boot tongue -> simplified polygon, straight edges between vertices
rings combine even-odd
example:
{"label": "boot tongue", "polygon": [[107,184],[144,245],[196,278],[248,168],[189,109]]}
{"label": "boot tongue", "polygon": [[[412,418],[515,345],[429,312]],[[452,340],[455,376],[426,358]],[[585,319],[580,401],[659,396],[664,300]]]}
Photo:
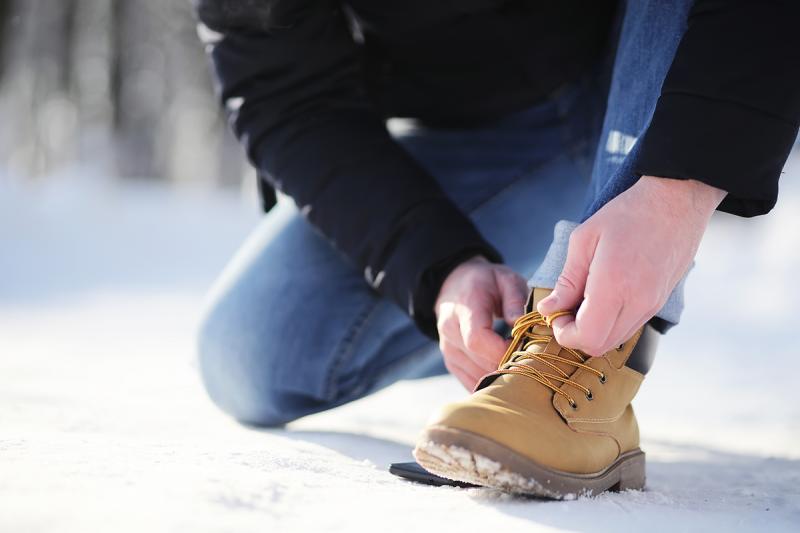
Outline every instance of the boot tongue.
{"label": "boot tongue", "polygon": [[[578,361],[575,356],[564,350],[558,344],[553,335],[552,328],[542,325],[537,325],[532,328],[532,333],[539,335],[550,337],[549,342],[538,342],[529,346],[525,351],[529,353],[546,353],[559,356],[565,359]],[[517,362],[522,362],[527,366],[551,374],[559,374],[552,367],[544,362],[532,357],[526,357],[522,355],[517,357]],[[538,303],[552,292],[552,289],[538,288],[533,288],[526,308],[526,312],[535,311]],[[577,367],[548,358],[546,360],[560,369],[568,375],[573,374]],[[525,337],[517,350],[521,351],[531,340]],[[559,386],[560,382],[553,381],[554,385]]]}

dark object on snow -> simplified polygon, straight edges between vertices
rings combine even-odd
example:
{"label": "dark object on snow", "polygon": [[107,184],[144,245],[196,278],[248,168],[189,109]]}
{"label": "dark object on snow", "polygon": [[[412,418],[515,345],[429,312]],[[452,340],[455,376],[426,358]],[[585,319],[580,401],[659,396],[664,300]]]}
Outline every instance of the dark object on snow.
{"label": "dark object on snow", "polygon": [[427,471],[415,462],[405,462],[403,463],[394,463],[390,465],[389,472],[397,476],[414,482],[436,486],[452,486],[466,488],[478,487],[477,485],[451,480],[438,476]]}

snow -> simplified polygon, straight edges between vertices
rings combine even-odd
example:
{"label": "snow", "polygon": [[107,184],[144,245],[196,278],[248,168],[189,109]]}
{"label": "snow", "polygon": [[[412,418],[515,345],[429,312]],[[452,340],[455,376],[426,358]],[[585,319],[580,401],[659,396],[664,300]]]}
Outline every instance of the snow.
{"label": "snow", "polygon": [[257,210],[232,193],[205,193],[150,184],[112,186],[103,181],[71,176],[27,185],[0,176],[0,532],[175,531],[478,531],[484,528],[499,531],[800,531],[800,404],[797,400],[799,288],[794,276],[800,269],[800,157],[795,156],[784,178],[781,202],[772,215],[748,221],[720,215],[713,223],[689,283],[684,323],[664,339],[656,365],[635,403],[648,456],[648,490],[558,502],[519,499],[486,489],[433,488],[400,481],[386,472],[389,462],[410,459],[411,446],[433,408],[465,394],[451,377],[400,383],[374,396],[336,410],[303,419],[279,431],[243,428],[221,415],[205,397],[193,364],[193,334],[204,290],[257,219]]}

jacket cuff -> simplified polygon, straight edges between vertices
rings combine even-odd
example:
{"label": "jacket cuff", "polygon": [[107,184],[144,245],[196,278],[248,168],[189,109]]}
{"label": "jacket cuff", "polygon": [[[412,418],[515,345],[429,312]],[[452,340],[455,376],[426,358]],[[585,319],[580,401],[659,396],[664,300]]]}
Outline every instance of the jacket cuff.
{"label": "jacket cuff", "polygon": [[405,308],[419,329],[427,336],[433,339],[437,339],[436,319],[434,307],[441,286],[449,273],[465,260],[477,255],[482,255],[492,262],[501,263],[502,258],[499,252],[481,236],[470,220],[453,205],[437,203],[419,206],[414,216],[414,223],[407,227],[385,269],[383,282],[375,288]]}
{"label": "jacket cuff", "polygon": [[777,199],[779,177],[797,134],[797,126],[787,121],[733,102],[721,101],[683,93],[666,93],[660,97],[650,124],[641,142],[635,168],[637,174],[678,179],[693,179],[729,192],[718,209],[735,215],[750,217],[767,213],[774,207]]}
{"label": "jacket cuff", "polygon": [[477,243],[458,251],[434,264],[424,271],[412,297],[411,316],[420,330],[427,336],[438,341],[437,318],[435,314],[435,304],[442,285],[451,272],[462,263],[476,256],[482,256],[494,263],[503,263],[502,258],[498,252],[487,243]]}

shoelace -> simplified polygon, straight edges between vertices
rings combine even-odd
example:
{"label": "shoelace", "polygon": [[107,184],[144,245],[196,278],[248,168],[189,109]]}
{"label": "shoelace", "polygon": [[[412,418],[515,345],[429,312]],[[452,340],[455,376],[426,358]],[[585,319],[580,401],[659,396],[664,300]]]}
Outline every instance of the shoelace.
{"label": "shoelace", "polygon": [[[559,311],[548,316],[544,316],[536,311],[532,311],[517,319],[512,329],[512,341],[498,367],[497,374],[518,374],[534,379],[554,392],[565,397],[572,408],[577,410],[577,404],[571,396],[559,387],[564,384],[568,384],[584,392],[588,400],[593,400],[592,390],[570,379],[570,375],[557,366],[554,362],[560,362],[577,368],[582,368],[597,375],[601,384],[606,383],[606,377],[604,373],[585,364],[588,357],[577,350],[564,347],[561,348],[576,358],[571,359],[547,353],[527,351],[532,345],[546,345],[554,339],[553,335],[533,333],[534,326],[542,326],[551,327],[552,321],[561,316],[573,314],[569,311]],[[550,373],[528,365],[521,359],[531,359],[538,361],[551,368],[558,373]]]}

